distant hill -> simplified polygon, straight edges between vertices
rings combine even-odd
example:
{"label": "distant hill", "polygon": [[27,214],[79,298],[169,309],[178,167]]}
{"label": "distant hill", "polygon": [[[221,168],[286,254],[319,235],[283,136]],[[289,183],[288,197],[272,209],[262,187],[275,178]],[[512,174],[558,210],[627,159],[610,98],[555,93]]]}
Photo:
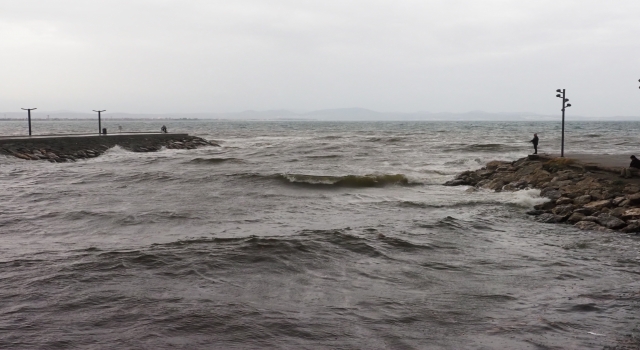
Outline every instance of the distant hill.
{"label": "distant hill", "polygon": [[[140,114],[115,112],[111,113],[107,112],[102,114],[103,118],[116,119],[212,119],[235,120],[315,120],[338,121],[418,121],[422,120],[427,121],[556,121],[560,119],[560,115],[544,115],[524,112],[502,113],[493,113],[481,111],[474,111],[462,113],[436,112],[416,112],[412,113],[390,112],[379,112],[362,108],[341,108],[339,109],[326,109],[307,112],[295,112],[287,110],[272,110],[260,111],[250,110],[238,112],[220,113],[176,113]],[[97,118],[97,113],[90,113],[66,111],[32,111],[32,119],[93,119]],[[634,116],[616,116],[604,118],[597,118],[569,115],[566,120],[579,120],[640,121],[640,117]],[[26,119],[26,112],[8,112],[0,114],[0,119]]]}

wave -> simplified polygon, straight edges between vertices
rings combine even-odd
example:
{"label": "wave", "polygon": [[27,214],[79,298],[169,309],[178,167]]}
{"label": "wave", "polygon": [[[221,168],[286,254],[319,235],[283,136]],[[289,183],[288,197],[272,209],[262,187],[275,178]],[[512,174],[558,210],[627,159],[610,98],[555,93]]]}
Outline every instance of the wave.
{"label": "wave", "polygon": [[214,157],[212,158],[195,158],[189,161],[190,163],[205,164],[216,164],[226,162],[240,163],[242,160],[235,158],[218,158]]}
{"label": "wave", "polygon": [[455,147],[447,148],[442,151],[446,152],[506,152],[521,151],[522,147],[513,146],[504,144],[494,143],[488,144],[474,144],[466,145],[459,147]]}
{"label": "wave", "polygon": [[354,187],[383,187],[389,185],[409,185],[409,180],[404,174],[364,175],[326,176],[318,175],[292,174],[279,174],[275,176],[286,183],[295,184],[302,184],[318,186]]}

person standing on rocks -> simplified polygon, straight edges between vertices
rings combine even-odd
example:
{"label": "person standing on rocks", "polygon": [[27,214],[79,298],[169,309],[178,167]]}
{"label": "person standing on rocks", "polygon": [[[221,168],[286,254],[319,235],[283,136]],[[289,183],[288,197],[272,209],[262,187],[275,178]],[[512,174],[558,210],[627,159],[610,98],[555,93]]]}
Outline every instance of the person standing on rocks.
{"label": "person standing on rocks", "polygon": [[622,176],[626,178],[628,178],[632,177],[632,173],[631,168],[638,169],[640,169],[640,160],[633,155],[631,155],[631,162],[628,168],[623,168],[621,175]]}
{"label": "person standing on rocks", "polygon": [[537,148],[539,140],[537,133],[534,133],[534,137],[530,142],[534,143],[533,144],[534,150],[534,154],[537,154]]}
{"label": "person standing on rocks", "polygon": [[167,133],[167,129],[165,125],[164,124],[161,128],[161,132],[163,133]]}

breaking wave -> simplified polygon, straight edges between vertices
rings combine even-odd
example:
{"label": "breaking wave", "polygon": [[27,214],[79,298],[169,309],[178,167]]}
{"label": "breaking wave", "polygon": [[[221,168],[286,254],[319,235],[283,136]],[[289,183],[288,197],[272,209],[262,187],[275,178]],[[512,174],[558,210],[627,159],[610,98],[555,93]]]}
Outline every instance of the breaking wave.
{"label": "breaking wave", "polygon": [[474,144],[466,145],[459,147],[453,147],[442,150],[448,152],[509,152],[518,151],[522,149],[521,147],[510,146],[503,144],[492,143],[488,144]]}
{"label": "breaking wave", "polygon": [[216,164],[226,162],[232,162],[237,163],[235,162],[240,162],[242,161],[236,158],[218,158],[214,157],[212,158],[196,158],[189,161],[189,162],[193,163],[204,164]]}
{"label": "breaking wave", "polygon": [[297,184],[317,185],[322,186],[353,187],[381,187],[389,185],[409,185],[410,183],[407,177],[402,174],[366,175],[325,176],[319,175],[290,174],[279,174],[275,176],[286,183]]}

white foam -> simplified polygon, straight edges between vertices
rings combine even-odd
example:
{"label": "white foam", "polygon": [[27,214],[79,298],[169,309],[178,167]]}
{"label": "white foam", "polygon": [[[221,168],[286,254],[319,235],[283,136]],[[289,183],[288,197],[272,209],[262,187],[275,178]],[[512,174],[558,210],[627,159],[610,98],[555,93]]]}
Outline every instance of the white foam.
{"label": "white foam", "polygon": [[540,197],[540,190],[534,189],[526,189],[522,190],[513,192],[502,192],[506,197],[507,202],[520,206],[525,207],[533,207],[534,205],[541,204],[550,200],[548,198]]}

